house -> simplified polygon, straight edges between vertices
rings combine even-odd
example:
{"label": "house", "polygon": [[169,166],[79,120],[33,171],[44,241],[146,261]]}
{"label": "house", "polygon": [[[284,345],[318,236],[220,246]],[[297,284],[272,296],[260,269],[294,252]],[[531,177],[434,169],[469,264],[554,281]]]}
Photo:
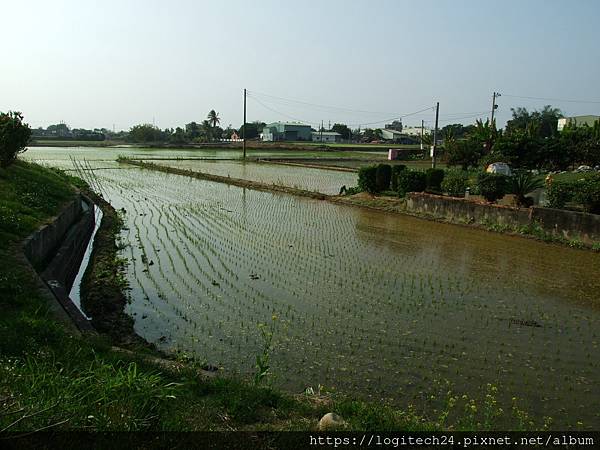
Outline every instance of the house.
{"label": "house", "polygon": [[325,131],[312,131],[312,141],[317,142],[329,142],[327,143],[335,142],[339,142],[341,139],[341,134],[337,132]]}
{"label": "house", "polygon": [[600,116],[592,115],[582,115],[580,116],[566,117],[558,119],[557,130],[562,131],[566,125],[571,125],[582,126],[586,125],[591,127],[595,125],[593,124],[599,120],[600,120]]}
{"label": "house", "polygon": [[403,125],[401,120],[394,120],[392,123],[388,124],[385,125],[385,129],[389,129],[399,131],[403,131]]}
{"label": "house", "polygon": [[422,134],[427,134],[429,133],[429,129],[425,128],[409,126],[403,128],[403,134],[410,136],[420,137],[422,132],[424,133]]}
{"label": "house", "polygon": [[398,141],[402,139],[403,133],[397,130],[384,128],[385,129],[381,129],[381,135],[384,141],[385,140]]}
{"label": "house", "polygon": [[310,125],[307,125],[300,122],[276,122],[266,125],[263,129],[261,135],[263,141],[308,141],[312,140],[312,130]]}

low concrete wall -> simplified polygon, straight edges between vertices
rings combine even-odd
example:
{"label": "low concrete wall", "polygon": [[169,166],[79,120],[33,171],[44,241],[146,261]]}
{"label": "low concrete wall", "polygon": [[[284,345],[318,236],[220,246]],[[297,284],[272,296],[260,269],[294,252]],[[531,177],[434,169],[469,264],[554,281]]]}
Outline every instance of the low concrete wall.
{"label": "low concrete wall", "polygon": [[586,243],[591,244],[600,242],[600,215],[592,214],[548,208],[532,207],[532,220],[538,222],[547,231],[563,237],[567,239],[579,239]]}
{"label": "low concrete wall", "polygon": [[431,216],[458,223],[493,224],[504,225],[515,228],[530,225],[539,225],[546,232],[568,239],[578,239],[587,244],[592,244],[600,242],[600,215],[589,214],[571,211],[539,207],[523,208],[518,208],[488,204],[475,203],[464,199],[423,193],[409,193],[406,198],[405,209],[409,212]]}
{"label": "low concrete wall", "polygon": [[36,268],[40,268],[46,265],[48,261],[62,241],[69,228],[79,219],[82,213],[82,198],[79,194],[76,199],[64,208],[58,216],[49,224],[45,225],[26,239],[24,245],[24,252],[28,259]]}
{"label": "low concrete wall", "polygon": [[23,244],[23,252],[29,262],[37,271],[59,305],[80,331],[93,332],[93,327],[69,298],[69,293],[80,267],[86,249],[95,226],[94,204],[86,196],[78,195],[76,199],[64,208],[58,216],[49,224],[42,227],[26,239]]}

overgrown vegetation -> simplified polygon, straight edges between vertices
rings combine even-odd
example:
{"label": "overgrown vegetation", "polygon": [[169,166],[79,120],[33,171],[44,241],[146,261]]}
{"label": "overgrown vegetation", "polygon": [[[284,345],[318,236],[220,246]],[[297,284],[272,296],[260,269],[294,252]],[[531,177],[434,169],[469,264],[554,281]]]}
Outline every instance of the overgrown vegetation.
{"label": "overgrown vegetation", "polygon": [[23,115],[19,112],[13,112],[9,111],[8,113],[0,113],[0,167],[7,167],[15,161],[18,154],[24,151],[31,135],[31,130],[29,126],[23,122]]}
{"label": "overgrown vegetation", "polygon": [[547,184],[547,197],[550,207],[557,208],[564,208],[571,202],[582,205],[584,211],[596,214],[600,214],[600,174],[593,174],[571,181],[557,181],[550,179]]}

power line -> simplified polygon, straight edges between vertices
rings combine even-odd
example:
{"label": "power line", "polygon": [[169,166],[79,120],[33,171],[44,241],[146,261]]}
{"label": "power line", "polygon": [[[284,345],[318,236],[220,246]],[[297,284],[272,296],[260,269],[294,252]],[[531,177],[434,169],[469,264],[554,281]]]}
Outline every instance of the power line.
{"label": "power line", "polygon": [[319,125],[315,122],[308,121],[294,117],[277,110],[266,105],[257,98],[255,97],[248,96],[248,98],[251,98],[257,102],[262,106],[267,109],[280,115],[288,118],[289,119],[305,123],[312,125]]}
{"label": "power line", "polygon": [[538,97],[526,96],[522,96],[507,94],[501,94],[506,97],[519,98],[535,100],[551,101],[562,102],[577,103],[596,104],[600,104],[600,101],[580,100],[567,99],[551,98]]}
{"label": "power line", "polygon": [[[435,107],[428,107],[421,110],[378,121],[372,122],[349,123],[348,126],[354,126],[373,125],[382,123],[389,122],[411,116],[416,115],[425,111],[430,111]],[[312,125],[318,125],[318,123],[305,120],[287,114],[277,110],[267,105],[260,100],[254,96],[248,96],[251,98],[260,104],[260,105],[269,110],[276,113],[293,120],[303,122]]]}
{"label": "power line", "polygon": [[427,111],[431,111],[436,108],[434,107],[428,107],[421,110],[412,113],[404,114],[403,115],[387,119],[375,122],[365,123],[365,122],[350,124],[346,124],[350,126],[367,125],[373,125],[392,121],[397,120],[416,115],[423,112]]}
{"label": "power line", "polygon": [[342,107],[327,105],[318,104],[309,102],[286,98],[271,95],[254,91],[249,91],[249,93],[259,96],[265,97],[271,99],[272,102],[276,100],[282,102],[297,104],[319,108],[323,108],[343,112],[347,112],[365,114],[391,115],[397,113],[391,112],[373,111],[353,109]]}

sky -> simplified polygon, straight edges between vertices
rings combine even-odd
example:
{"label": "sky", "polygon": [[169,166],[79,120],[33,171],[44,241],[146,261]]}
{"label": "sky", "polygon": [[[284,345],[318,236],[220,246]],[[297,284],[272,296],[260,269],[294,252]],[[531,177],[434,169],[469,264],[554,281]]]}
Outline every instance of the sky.
{"label": "sky", "polygon": [[514,106],[537,110],[547,103],[560,108],[567,115],[600,114],[600,60],[598,51],[600,0],[581,0],[571,3],[560,0],[504,0],[500,2],[462,0],[410,1],[399,0],[209,1],[170,0],[66,1],[0,0],[0,28],[3,32],[0,74],[0,111],[19,110],[34,128],[63,121],[73,128],[128,129],[137,123],[154,123],[161,128],[181,126],[192,121],[201,122],[212,108],[220,114],[222,126],[239,127],[243,120],[243,88],[248,89],[247,121],[298,120],[313,124],[343,122],[355,126],[378,128],[391,119],[401,117],[405,125],[434,124],[434,104],[440,102],[440,127],[453,122],[472,123],[476,117],[488,118],[493,92],[499,92],[498,125],[504,125]]}

